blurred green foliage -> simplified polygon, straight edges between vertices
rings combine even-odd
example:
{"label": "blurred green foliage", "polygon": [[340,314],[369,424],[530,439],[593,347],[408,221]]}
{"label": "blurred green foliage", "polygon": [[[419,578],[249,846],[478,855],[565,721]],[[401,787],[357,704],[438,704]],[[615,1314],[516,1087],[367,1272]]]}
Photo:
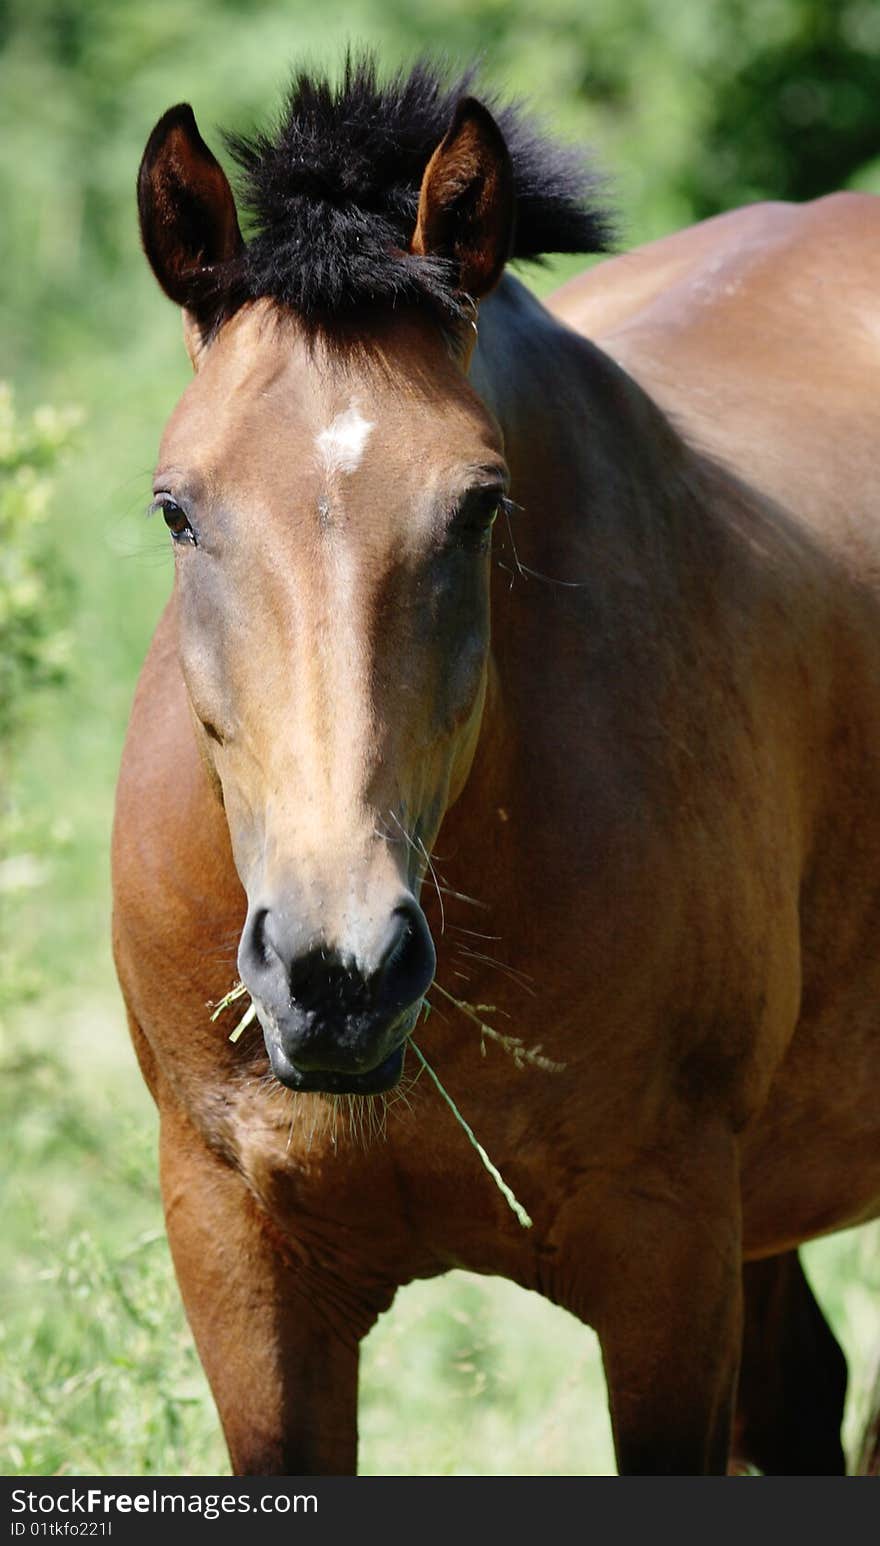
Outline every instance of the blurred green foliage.
{"label": "blurred green foliage", "polygon": [[[0,408],[0,443],[16,447],[0,465],[4,586],[18,598],[7,613],[0,713],[20,729],[14,766],[4,769],[9,857],[2,932],[15,940],[0,1107],[9,1153],[2,1184],[6,1251],[14,1266],[2,1298],[9,1425],[1,1436],[9,1469],[120,1472],[215,1469],[223,1461],[213,1412],[185,1328],[164,1245],[155,1183],[154,1116],[128,1045],[110,958],[108,850],[116,767],[137,671],[172,577],[167,535],[141,519],[162,426],[189,376],[176,315],[151,278],[139,249],[133,185],[150,128],[172,102],[191,100],[206,139],[223,158],[219,128],[246,130],[270,122],[291,66],[310,62],[335,69],[348,42],[370,44],[390,69],[427,50],[461,66],[480,58],[488,85],[527,98],[553,131],[590,149],[618,202],[622,239],[629,245],[754,198],[806,198],[845,185],[880,189],[880,7],[875,0],[450,0],[158,0],[132,7],[116,0],[0,0],[0,371],[24,404],[76,402],[85,410],[76,455],[54,466],[60,423]],[[539,1304],[547,1330],[538,1334],[531,1304],[510,1286],[416,1287],[368,1343],[363,1401],[366,1469],[570,1470],[608,1465],[607,1418],[586,1448],[584,1408],[602,1401],[595,1347],[580,1366],[581,1328],[561,1329],[560,1312]],[[868,1285],[878,1259],[847,1236],[807,1248],[820,1295],[848,1346],[868,1349],[877,1324]],[[67,634],[70,671],[63,693],[36,691],[59,670],[59,630]],[[542,290],[583,265],[575,258],[526,276]],[[61,628],[65,583],[75,587],[76,609]],[[864,1366],[853,1379],[856,1403],[866,1387]],[[438,1438],[444,1392],[452,1416]],[[850,1443],[862,1416],[851,1406]]]}
{"label": "blurred green foliage", "polygon": [[664,0],[553,0],[446,0],[350,0],[325,8],[248,0],[155,0],[147,7],[124,7],[113,0],[0,0],[0,92],[4,121],[0,145],[0,198],[4,278],[0,330],[7,356],[1,368],[27,380],[53,360],[90,346],[96,325],[105,343],[125,350],[148,288],[138,261],[132,189],[140,152],[155,118],[176,98],[191,98],[216,149],[215,125],[242,128],[270,117],[289,65],[310,58],[333,66],[347,40],[368,40],[391,65],[427,48],[462,64],[482,57],[487,82],[529,96],[548,119],[572,139],[596,146],[600,161],[620,184],[626,235],[637,239],[757,197],[808,198],[857,179],[880,155],[880,12],[874,0],[712,0],[690,5]]}
{"label": "blurred green foliage", "polygon": [[38,992],[39,978],[12,925],[15,898],[21,891],[40,886],[46,874],[44,854],[52,839],[45,831],[26,830],[16,800],[15,754],[30,721],[41,714],[43,689],[61,687],[67,676],[71,641],[68,626],[72,604],[71,578],[47,527],[55,467],[79,414],[44,407],[24,418],[17,414],[10,383],[0,381],[0,771],[0,1015],[6,1006]]}
{"label": "blurred green foliage", "polygon": [[0,744],[7,748],[33,701],[32,694],[41,688],[63,683],[71,643],[64,626],[71,603],[69,580],[60,563],[57,549],[48,543],[45,525],[53,484],[50,474],[78,416],[75,412],[60,413],[51,407],[38,410],[23,422],[16,414],[10,384],[0,381]]}

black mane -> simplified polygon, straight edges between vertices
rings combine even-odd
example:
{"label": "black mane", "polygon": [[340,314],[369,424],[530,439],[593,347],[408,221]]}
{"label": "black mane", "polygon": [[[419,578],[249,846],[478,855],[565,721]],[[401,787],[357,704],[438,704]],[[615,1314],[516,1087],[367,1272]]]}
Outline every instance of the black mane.
{"label": "black mane", "polygon": [[[431,154],[447,132],[458,100],[472,93],[474,70],[449,80],[438,67],[425,61],[380,83],[373,55],[348,56],[340,84],[302,72],[295,76],[275,135],[227,136],[227,146],[242,171],[240,198],[251,224],[251,236],[231,278],[236,302],[268,296],[309,318],[331,317],[377,302],[427,304],[448,317],[461,308],[451,264],[440,259],[415,256],[407,251],[416,219],[421,178]],[[605,251],[612,237],[608,213],[593,203],[599,181],[575,152],[547,140],[518,104],[499,104],[492,94],[480,93],[504,133],[513,164],[516,193],[516,228],[513,258],[539,260],[544,253]]]}

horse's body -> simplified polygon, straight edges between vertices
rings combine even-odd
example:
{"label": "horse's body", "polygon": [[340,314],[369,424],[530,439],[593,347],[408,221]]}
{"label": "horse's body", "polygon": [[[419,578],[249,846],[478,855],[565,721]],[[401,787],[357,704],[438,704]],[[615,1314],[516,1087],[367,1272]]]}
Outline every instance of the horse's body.
{"label": "horse's body", "polygon": [[[236,807],[222,804],[179,667],[179,589],[160,624],[139,685],[121,775],[115,837],[115,948],[139,1058],[161,1113],[162,1180],[169,1234],[184,1300],[238,1471],[323,1472],[355,1466],[358,1343],[400,1284],[456,1266],[506,1276],[563,1304],[599,1331],[622,1470],[724,1469],[742,1343],[742,1260],[748,1294],[739,1435],[793,1419],[809,1365],[837,1415],[801,1468],[835,1468],[840,1357],[790,1253],[804,1239],[875,1216],[880,1198],[880,561],[875,374],[880,368],[880,205],[850,196],[801,209],[761,205],[593,268],[543,307],[507,276],[483,303],[468,380],[499,425],[518,512],[496,526],[491,651],[474,741],[451,785],[434,861],[442,893],[424,886],[440,985],[565,1068],[520,1067],[444,997],[414,1037],[535,1223],[522,1229],[426,1077],[386,1110],[380,1134],[359,1142],[360,1102],[283,1091],[271,1081],[257,1030],[230,1044],[234,1010],[213,1024],[206,1006],[231,988],[236,944],[250,914],[229,838]],[[243,434],[229,454],[242,480],[260,483],[268,435],[307,364],[294,319],[267,331],[260,302],[242,307],[218,331],[173,438]],[[797,1441],[776,1435],[752,1445],[758,1464],[798,1469]],[[417,321],[395,324],[401,358],[435,368]],[[786,1322],[790,1333],[770,1397],[768,1325]],[[393,440],[405,438],[415,390],[410,377]]]}
{"label": "horse's body", "polygon": [[[877,1213],[880,954],[875,947],[880,921],[880,831],[876,815],[880,778],[880,635],[877,628],[880,599],[880,489],[873,452],[877,407],[869,384],[880,360],[880,320],[875,285],[880,206],[873,198],[840,194],[805,207],[762,205],[737,211],[610,263],[557,295],[556,314],[594,339],[647,389],[688,439],[777,505],[752,531],[761,606],[784,623],[786,644],[774,650],[763,628],[755,640],[771,679],[767,729],[773,724],[787,750],[763,754],[780,759],[755,796],[765,812],[774,783],[783,801],[801,800],[799,853],[783,904],[795,926],[783,951],[793,966],[799,1009],[784,1038],[790,1052],[776,1071],[760,1120],[743,1140],[744,1243],[748,1254],[762,1255],[808,1235],[871,1217]],[[746,630],[756,595],[748,573],[727,588]],[[787,780],[780,763],[791,756],[797,716],[805,733],[798,772]],[[754,689],[755,663],[742,651],[743,693]],[[769,843],[779,882],[782,878],[779,849]],[[761,818],[745,809],[755,839]],[[787,823],[778,805],[776,842]],[[840,1210],[841,1184],[850,1201]]]}

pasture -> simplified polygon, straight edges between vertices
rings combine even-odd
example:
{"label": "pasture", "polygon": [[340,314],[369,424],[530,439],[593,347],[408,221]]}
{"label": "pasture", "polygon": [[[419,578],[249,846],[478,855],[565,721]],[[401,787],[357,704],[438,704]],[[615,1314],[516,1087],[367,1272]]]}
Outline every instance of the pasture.
{"label": "pasture", "polygon": [[[64,690],[34,702],[4,769],[9,864],[2,872],[2,927],[10,964],[3,1010],[4,1251],[10,1267],[2,1293],[1,1469],[26,1474],[215,1474],[228,1468],[216,1417],[182,1314],[164,1235],[156,1178],[156,1118],[131,1053],[109,955],[108,840],[118,758],[134,680],[172,575],[166,533],[143,521],[158,431],[189,375],[175,315],[151,281],[138,251],[132,186],[141,146],[161,104],[202,92],[208,119],[259,118],[281,84],[281,60],[310,49],[332,59],[347,32],[358,31],[397,56],[420,44],[445,45],[444,28],[421,14],[415,30],[390,6],[352,5],[341,18],[332,45],[298,7],[233,8],[215,57],[206,61],[196,22],[181,24],[172,5],[158,4],[146,16],[117,27],[108,4],[56,22],[12,8],[0,66],[0,92],[15,128],[0,151],[5,204],[18,210],[9,232],[14,259],[4,300],[0,377],[11,376],[25,405],[74,402],[85,420],[58,474],[47,534],[75,584],[73,668]],[[367,1341],[362,1370],[361,1469],[370,1474],[600,1474],[614,1470],[596,1338],[562,1311],[505,1283],[457,1274],[406,1289]],[[685,113],[671,125],[665,108],[679,90],[674,70],[650,78],[650,97],[626,118],[603,118],[571,79],[559,33],[500,28],[493,6],[458,7],[450,47],[498,46],[488,66],[500,81],[557,108],[558,128],[599,141],[603,163],[620,182],[627,239],[645,239],[693,218],[686,192],[660,177],[686,154]],[[880,1235],[874,1226],[807,1246],[806,1269],[851,1363],[845,1439],[852,1464],[880,1345]],[[542,293],[582,264],[577,260],[526,277]],[[657,184],[644,163],[654,111],[667,127],[654,145]],[[44,105],[35,120],[23,108],[42,89]],[[473,1156],[474,1185],[490,1184]],[[869,186],[871,173],[860,167],[852,180]]]}
{"label": "pasture", "polygon": [[[62,994],[47,995],[39,1013],[12,1017],[4,1047],[2,1114],[8,1160],[2,1182],[8,1273],[4,1288],[0,1469],[4,1474],[213,1475],[229,1471],[214,1409],[182,1312],[166,1244],[156,1179],[156,1119],[131,1055],[108,966],[104,982],[79,990],[73,1012]],[[508,1283],[457,1273],[406,1289],[367,1340],[362,1366],[361,1470],[373,1475],[613,1475],[614,1466],[597,1339],[565,1312]],[[877,1351],[878,1242],[875,1230],[844,1234],[808,1247],[804,1256],[813,1285],[851,1362],[845,1441],[852,1465],[864,1424],[872,1363]],[[48,1049],[39,1029],[65,1015],[63,1045]]]}

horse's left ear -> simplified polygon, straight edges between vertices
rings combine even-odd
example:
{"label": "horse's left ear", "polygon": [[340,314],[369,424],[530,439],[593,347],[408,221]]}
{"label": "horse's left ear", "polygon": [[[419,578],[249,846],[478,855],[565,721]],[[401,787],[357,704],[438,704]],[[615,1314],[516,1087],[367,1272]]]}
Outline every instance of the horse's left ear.
{"label": "horse's left ear", "polygon": [[147,143],[138,175],[138,205],[143,248],[161,288],[202,328],[209,326],[222,304],[219,265],[227,264],[244,247],[232,192],[223,169],[201,137],[191,107],[185,103],[169,109],[157,123]]}
{"label": "horse's left ear", "polygon": [[493,288],[500,278],[513,246],[515,207],[513,169],[506,142],[492,115],[478,100],[467,97],[459,102],[450,128],[428,163],[421,185],[417,221],[411,247],[414,254],[452,259],[458,266],[457,283],[461,290],[477,300]]}

